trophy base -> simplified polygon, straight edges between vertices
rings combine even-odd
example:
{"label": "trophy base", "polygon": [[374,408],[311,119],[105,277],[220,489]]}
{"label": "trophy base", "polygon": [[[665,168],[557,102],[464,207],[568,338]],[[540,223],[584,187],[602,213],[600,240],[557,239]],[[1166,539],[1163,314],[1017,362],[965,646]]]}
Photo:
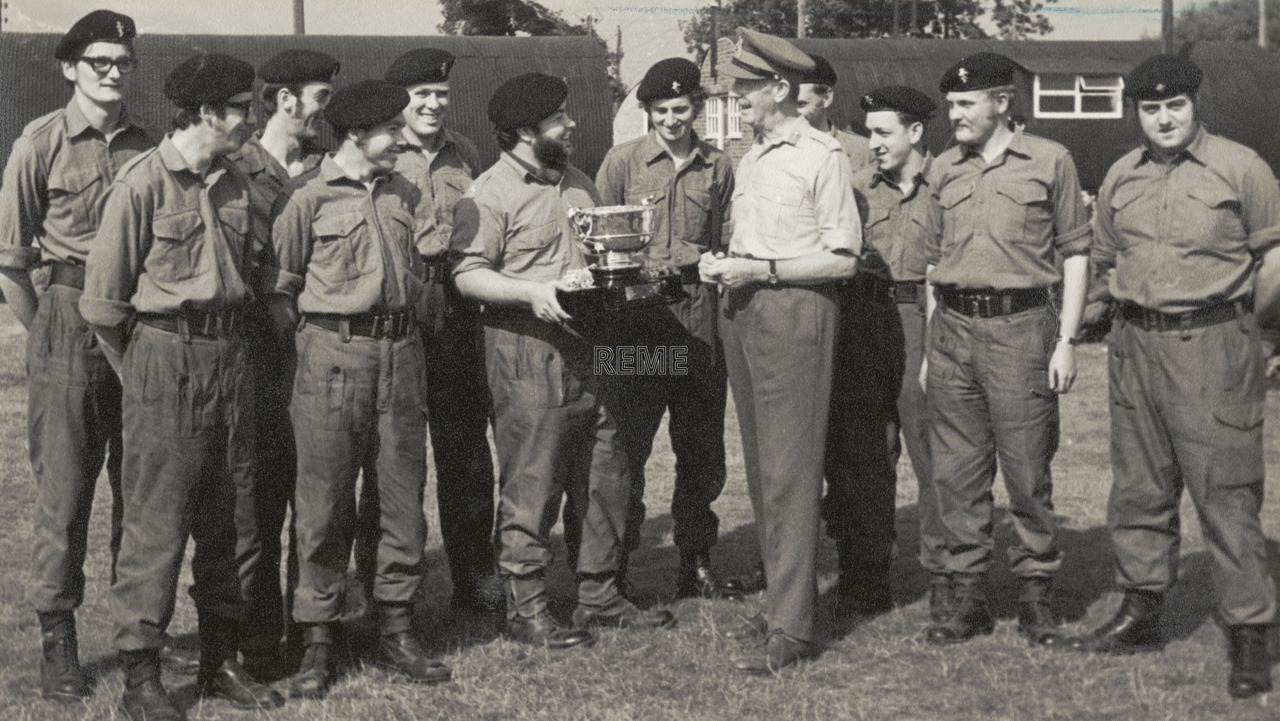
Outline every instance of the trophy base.
{"label": "trophy base", "polygon": [[610,273],[604,278],[598,277],[596,268],[591,269],[593,276],[597,276],[597,286],[571,290],[557,290],[557,297],[563,309],[573,316],[586,315],[604,312],[622,312],[649,307],[664,305],[685,299],[687,295],[683,290],[681,277],[678,271],[665,269],[658,271],[651,269],[643,270],[638,267],[627,269],[622,273]]}

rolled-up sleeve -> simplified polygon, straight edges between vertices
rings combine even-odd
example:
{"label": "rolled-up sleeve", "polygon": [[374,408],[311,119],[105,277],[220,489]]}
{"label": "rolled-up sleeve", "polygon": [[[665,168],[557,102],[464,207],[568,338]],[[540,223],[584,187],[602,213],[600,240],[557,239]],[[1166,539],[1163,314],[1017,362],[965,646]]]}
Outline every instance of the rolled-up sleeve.
{"label": "rolled-up sleeve", "polygon": [[47,175],[42,169],[33,144],[27,137],[19,137],[14,144],[5,169],[0,187],[0,267],[22,270],[29,270],[40,263],[40,251],[33,243],[40,231],[46,209],[44,200],[47,188]]}
{"label": "rolled-up sleeve", "polygon": [[862,247],[862,225],[853,191],[852,176],[847,157],[841,152],[834,151],[825,155],[814,181],[813,197],[820,245],[824,250],[860,255]]}
{"label": "rolled-up sleeve", "polygon": [[1077,171],[1073,158],[1069,153],[1060,156],[1056,161],[1054,191],[1054,243],[1061,257],[1070,257],[1089,253],[1092,240],[1092,229],[1087,208],[1084,203]]}
{"label": "rolled-up sleeve", "polygon": [[266,292],[283,294],[296,298],[303,288],[306,269],[311,250],[311,215],[307,208],[297,202],[291,192],[278,198],[274,214],[271,231],[272,256],[262,272],[264,286],[271,283]]}
{"label": "rolled-up sleeve", "polygon": [[134,309],[131,303],[151,240],[151,208],[134,189],[124,183],[115,183],[109,190],[105,199],[99,229],[86,262],[85,288],[80,301],[80,312],[89,324],[104,327],[116,327],[131,318]]}
{"label": "rolled-up sleeve", "polygon": [[454,276],[478,268],[497,269],[503,248],[504,230],[501,212],[497,209],[469,194],[459,201],[454,210],[454,225],[449,248],[456,259],[453,271]]}
{"label": "rolled-up sleeve", "polygon": [[1270,248],[1280,243],[1280,186],[1270,168],[1260,157],[1254,157],[1250,162],[1243,176],[1241,197],[1245,222],[1248,233],[1247,242],[1251,251],[1257,255],[1265,254]]}

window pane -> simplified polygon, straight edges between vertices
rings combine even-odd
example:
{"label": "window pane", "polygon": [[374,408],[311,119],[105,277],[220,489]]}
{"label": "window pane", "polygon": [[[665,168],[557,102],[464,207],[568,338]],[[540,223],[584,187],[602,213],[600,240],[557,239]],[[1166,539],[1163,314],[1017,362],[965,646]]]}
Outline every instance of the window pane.
{"label": "window pane", "polygon": [[1119,106],[1119,100],[1118,96],[1112,95],[1084,95],[1082,98],[1082,112],[1087,113],[1112,113],[1118,110]]}
{"label": "window pane", "polygon": [[1067,74],[1045,74],[1039,76],[1041,90],[1055,90],[1074,91],[1076,88],[1076,76]]}
{"label": "window pane", "polygon": [[1085,75],[1081,77],[1083,90],[1100,90],[1104,89],[1113,90],[1119,90],[1122,84],[1122,80],[1120,76],[1110,75]]}
{"label": "window pane", "polygon": [[1075,96],[1047,96],[1043,95],[1038,98],[1038,112],[1043,113],[1071,113],[1075,112]]}

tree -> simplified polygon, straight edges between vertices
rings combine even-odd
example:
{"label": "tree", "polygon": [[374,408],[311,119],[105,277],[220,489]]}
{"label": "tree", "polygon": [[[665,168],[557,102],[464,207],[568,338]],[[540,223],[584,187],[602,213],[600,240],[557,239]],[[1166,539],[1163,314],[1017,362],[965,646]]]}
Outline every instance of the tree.
{"label": "tree", "polygon": [[[441,0],[445,20],[438,28],[446,34],[476,36],[515,36],[519,34],[534,36],[591,36],[607,48],[607,44],[595,31],[590,17],[573,24],[560,14],[532,0]],[[627,90],[620,77],[621,51],[608,52],[608,68],[615,107],[624,100]]]}
{"label": "tree", "polygon": [[[989,9],[982,0],[916,0],[919,26],[913,34],[919,37],[960,38],[984,38],[990,36],[979,22],[987,13],[996,27],[996,37],[1013,39],[1050,33],[1053,27],[1042,12],[1044,5],[1058,0],[996,0]],[[884,37],[893,33],[893,0],[808,0],[806,36],[818,38],[865,38]],[[735,27],[742,26],[785,37],[795,37],[797,14],[795,0],[726,0],[720,10],[720,36],[729,36]],[[711,27],[712,5],[700,9],[695,17],[681,24],[688,49],[700,57],[713,40]],[[911,34],[909,0],[901,0],[900,32]]]}
{"label": "tree", "polygon": [[[1185,41],[1256,41],[1258,33],[1258,0],[1216,0],[1205,6],[1192,7],[1178,14],[1175,19],[1174,33],[1177,39]],[[1280,0],[1267,0],[1267,44],[1273,48],[1280,44]]]}

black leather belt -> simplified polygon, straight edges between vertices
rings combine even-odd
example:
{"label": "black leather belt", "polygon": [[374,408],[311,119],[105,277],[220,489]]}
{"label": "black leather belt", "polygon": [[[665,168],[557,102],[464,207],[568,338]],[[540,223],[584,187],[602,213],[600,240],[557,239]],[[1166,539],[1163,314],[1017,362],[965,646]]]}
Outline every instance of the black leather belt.
{"label": "black leather belt", "polygon": [[424,263],[424,282],[428,284],[440,284],[444,283],[448,276],[450,264],[447,254],[442,254],[435,256],[421,256]]}
{"label": "black leather belt", "polygon": [[384,314],[368,313],[352,315],[330,314],[304,314],[304,323],[337,333],[370,338],[398,340],[403,338],[416,328],[412,310],[406,310]]}
{"label": "black leather belt", "polygon": [[1182,313],[1166,313],[1149,309],[1134,303],[1126,302],[1120,304],[1119,314],[1127,322],[1147,331],[1188,330],[1208,327],[1233,320],[1252,310],[1252,299],[1233,302],[1225,302]]}
{"label": "black leather belt", "polygon": [[702,283],[698,264],[694,264],[679,267],[679,272],[682,284],[698,284]]}
{"label": "black leather belt", "polygon": [[892,281],[875,275],[857,273],[849,282],[848,287],[853,296],[863,301],[875,303],[891,303],[894,299],[894,285]]}
{"label": "black leather belt", "polygon": [[903,304],[916,304],[923,284],[921,281],[896,281],[894,284],[894,298],[896,303]]}
{"label": "black leather belt", "polygon": [[1048,290],[1043,288],[995,290],[966,290],[938,288],[938,299],[948,308],[965,316],[987,318],[1010,315],[1046,305],[1049,300]]}
{"label": "black leather belt", "polygon": [[52,284],[65,286],[83,290],[85,278],[85,269],[83,265],[61,262],[54,262],[49,265],[49,282]]}
{"label": "black leather belt", "polygon": [[172,314],[146,313],[138,313],[136,317],[138,322],[144,325],[180,335],[184,337],[193,336],[208,338],[224,337],[238,331],[243,324],[244,316],[240,308],[217,311],[188,310]]}

